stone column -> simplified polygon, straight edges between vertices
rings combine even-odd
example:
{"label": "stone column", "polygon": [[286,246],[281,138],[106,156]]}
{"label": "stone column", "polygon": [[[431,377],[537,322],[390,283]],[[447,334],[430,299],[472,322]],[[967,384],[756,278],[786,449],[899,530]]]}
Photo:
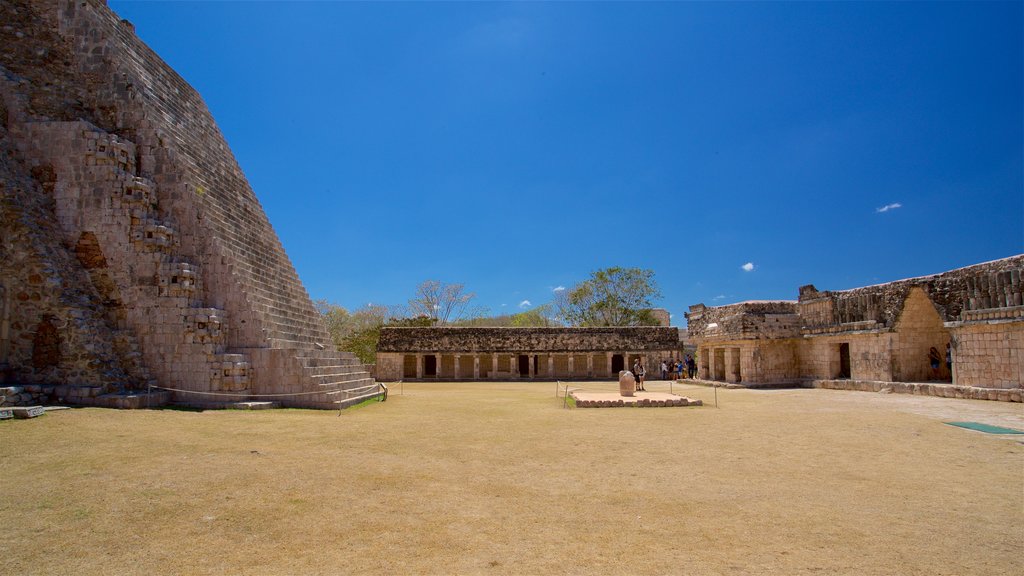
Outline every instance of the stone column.
{"label": "stone column", "polygon": [[535,378],[535,354],[528,354],[528,378]]}
{"label": "stone column", "polygon": [[460,366],[460,356],[462,356],[458,354],[454,354],[453,380],[457,380],[461,377]]}
{"label": "stone column", "polygon": [[612,370],[613,364],[613,360],[614,352],[606,352],[606,365],[610,376],[617,377],[618,375],[614,373],[613,368]]}
{"label": "stone column", "polygon": [[424,358],[423,354],[416,354],[416,378],[422,380],[424,371]]}
{"label": "stone column", "polygon": [[587,378],[594,378],[593,361],[593,354],[588,353],[586,356],[587,358]]}
{"label": "stone column", "polygon": [[480,359],[479,355],[474,355],[473,380],[480,380]]}
{"label": "stone column", "polygon": [[548,358],[548,363],[547,361],[548,366],[547,371],[548,377],[553,378],[555,373],[554,368],[554,355],[549,353]]}
{"label": "stone column", "polygon": [[567,362],[569,375],[571,377],[575,376],[574,363],[574,355],[569,353]]}

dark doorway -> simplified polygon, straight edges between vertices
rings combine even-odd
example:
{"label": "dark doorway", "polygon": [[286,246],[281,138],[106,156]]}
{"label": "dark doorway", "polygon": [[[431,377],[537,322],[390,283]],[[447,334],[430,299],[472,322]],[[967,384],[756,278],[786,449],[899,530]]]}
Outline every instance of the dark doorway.
{"label": "dark doorway", "polygon": [[849,379],[851,376],[851,371],[850,348],[848,343],[841,343],[839,346],[839,358],[840,362],[838,378],[843,379]]}
{"label": "dark doorway", "polygon": [[613,354],[612,359],[611,369],[612,375],[617,377],[619,373],[625,369],[625,364],[623,355],[619,354]]}
{"label": "dark doorway", "polygon": [[521,378],[525,378],[529,376],[529,356],[525,355],[518,355],[518,365],[519,375]]}
{"label": "dark doorway", "polygon": [[424,370],[423,377],[437,377],[437,357],[434,355],[425,355],[424,358]]}

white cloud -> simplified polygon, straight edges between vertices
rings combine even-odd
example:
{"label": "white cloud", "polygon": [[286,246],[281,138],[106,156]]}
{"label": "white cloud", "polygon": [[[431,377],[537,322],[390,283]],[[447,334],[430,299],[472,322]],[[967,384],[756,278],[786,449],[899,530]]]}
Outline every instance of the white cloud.
{"label": "white cloud", "polygon": [[560,285],[552,289],[552,292],[561,292],[566,290],[566,287]]}
{"label": "white cloud", "polygon": [[755,269],[755,265],[751,262],[749,262],[742,265],[741,269],[747,272],[751,272]]}
{"label": "white cloud", "polygon": [[898,203],[892,203],[876,209],[876,213],[883,213],[888,211],[897,209],[902,207],[902,204],[897,202]]}
{"label": "white cloud", "polygon": [[502,307],[507,307],[507,304],[506,303],[502,303],[501,306]]}
{"label": "white cloud", "polygon": [[520,302],[518,306],[520,309],[524,309],[529,307],[533,304],[528,300],[524,300]]}
{"label": "white cloud", "polygon": [[713,297],[712,300],[716,300],[715,301],[724,299],[727,297],[723,294],[719,294],[719,295]]}

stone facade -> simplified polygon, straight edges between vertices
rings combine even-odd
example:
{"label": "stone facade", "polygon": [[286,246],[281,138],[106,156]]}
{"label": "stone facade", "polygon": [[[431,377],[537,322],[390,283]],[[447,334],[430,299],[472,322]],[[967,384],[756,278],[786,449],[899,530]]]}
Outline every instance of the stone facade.
{"label": "stone facade", "polygon": [[629,369],[639,357],[652,378],[659,362],[680,357],[682,346],[677,328],[671,327],[555,328],[487,328],[431,327],[427,328],[382,328],[378,347],[376,370],[380,380],[485,380],[618,378],[619,370]]}
{"label": "stone facade", "polygon": [[269,222],[199,94],[135,36],[133,28],[98,0],[0,1],[0,339],[0,383],[52,387],[71,385],[95,389],[73,397],[100,398],[156,386],[175,389],[176,400],[193,403],[239,401],[258,395],[287,394],[278,400],[292,406],[335,407],[373,388],[373,379],[354,355],[324,350],[332,341]]}
{"label": "stone facade", "polygon": [[[888,383],[926,383],[930,381],[955,383],[957,387],[1008,391],[995,397],[1019,400],[1024,376],[1024,254],[940,274],[844,291],[819,291],[811,284],[800,288],[798,301],[747,302],[719,307],[691,306],[688,314],[690,338],[698,348],[699,375],[703,379],[750,385],[818,382],[830,388],[843,387],[841,381]],[[936,379],[928,360],[929,349],[935,347],[943,359]],[[952,346],[952,372],[944,361],[947,342]],[[941,389],[930,386],[914,388],[900,387],[898,391],[931,391]],[[961,392],[966,397],[989,397],[989,393]]]}

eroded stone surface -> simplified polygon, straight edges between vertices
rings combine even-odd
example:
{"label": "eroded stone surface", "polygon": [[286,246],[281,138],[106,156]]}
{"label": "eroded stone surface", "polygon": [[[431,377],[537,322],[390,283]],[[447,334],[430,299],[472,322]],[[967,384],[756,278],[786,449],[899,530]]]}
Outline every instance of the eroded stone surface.
{"label": "eroded stone surface", "polygon": [[[689,335],[698,348],[699,375],[704,380],[750,385],[778,383],[820,382],[814,386],[880,390],[888,382],[894,392],[1012,401],[1020,396],[1024,375],[1024,254],[938,274],[845,291],[820,291],[810,285],[799,288],[799,301],[748,302],[718,307],[690,306]],[[933,346],[942,360],[934,372],[927,357]],[[947,342],[951,349],[952,371],[945,361]],[[919,383],[909,389],[901,383]]]}

